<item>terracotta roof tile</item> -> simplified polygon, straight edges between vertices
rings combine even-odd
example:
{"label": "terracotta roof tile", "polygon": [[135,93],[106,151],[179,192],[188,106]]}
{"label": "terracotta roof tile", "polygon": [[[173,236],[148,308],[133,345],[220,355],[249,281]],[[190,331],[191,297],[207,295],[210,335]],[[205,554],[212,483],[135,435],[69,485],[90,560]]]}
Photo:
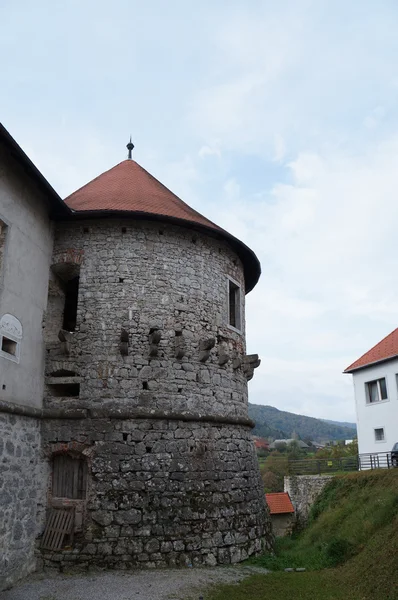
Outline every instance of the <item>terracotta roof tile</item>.
{"label": "terracotta roof tile", "polygon": [[398,328],[397,328],[357,360],[345,369],[344,373],[349,373],[357,369],[365,367],[384,360],[398,356]]}
{"label": "terracotta roof tile", "polygon": [[269,507],[271,515],[276,514],[294,513],[294,508],[289,495],[287,492],[281,492],[279,493],[273,493],[265,494],[266,501]]}
{"label": "terracotta roof tile", "polygon": [[126,211],[159,215],[179,219],[206,226],[221,232],[222,229],[186,204],[137,163],[133,160],[125,160],[109,170],[103,173],[73,193],[65,199],[65,203],[74,211]]}
{"label": "terracotta roof tile", "polygon": [[249,292],[256,284],[261,272],[260,264],[254,252],[239,240],[217,225],[190,207],[133,160],[125,160],[97,177],[73,193],[65,199],[65,204],[73,211],[73,215],[77,218],[92,217],[94,212],[99,216],[106,217],[110,213],[119,213],[123,216],[130,216],[136,218],[167,220],[198,229],[203,229],[208,233],[212,231],[219,237],[224,238],[238,254],[243,262],[245,275],[245,293]]}

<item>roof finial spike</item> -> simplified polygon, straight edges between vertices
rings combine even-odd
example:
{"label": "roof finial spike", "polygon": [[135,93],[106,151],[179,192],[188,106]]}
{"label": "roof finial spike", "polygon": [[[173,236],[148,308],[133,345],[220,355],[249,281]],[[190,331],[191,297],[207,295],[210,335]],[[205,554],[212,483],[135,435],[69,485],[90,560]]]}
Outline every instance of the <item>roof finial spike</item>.
{"label": "roof finial spike", "polygon": [[130,140],[128,144],[126,146],[128,150],[128,159],[131,160],[132,160],[132,151],[134,148],[134,144],[132,142],[132,138],[130,134]]}

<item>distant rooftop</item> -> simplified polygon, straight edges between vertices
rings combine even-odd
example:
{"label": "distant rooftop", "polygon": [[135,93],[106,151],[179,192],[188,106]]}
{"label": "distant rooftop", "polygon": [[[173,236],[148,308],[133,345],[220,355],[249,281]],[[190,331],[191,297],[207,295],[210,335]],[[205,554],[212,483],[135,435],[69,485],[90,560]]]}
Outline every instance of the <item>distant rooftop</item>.
{"label": "distant rooftop", "polygon": [[294,513],[294,508],[289,495],[287,492],[281,492],[277,493],[271,493],[265,494],[266,501],[269,507],[271,515],[277,514],[281,514]]}
{"label": "distant rooftop", "polygon": [[279,444],[285,444],[287,445],[293,442],[297,442],[300,448],[308,448],[309,446],[305,442],[301,440],[297,440],[293,438],[288,438],[290,439],[279,439],[273,440],[275,441],[270,444],[270,448],[273,449]]}

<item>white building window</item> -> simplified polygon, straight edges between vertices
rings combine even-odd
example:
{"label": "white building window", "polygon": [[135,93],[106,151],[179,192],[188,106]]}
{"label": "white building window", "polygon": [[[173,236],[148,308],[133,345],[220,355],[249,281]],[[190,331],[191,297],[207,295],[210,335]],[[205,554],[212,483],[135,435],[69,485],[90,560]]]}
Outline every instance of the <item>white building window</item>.
{"label": "white building window", "polygon": [[385,441],[385,437],[384,428],[376,428],[374,429],[375,441],[378,442],[383,442]]}
{"label": "white building window", "polygon": [[387,387],[385,378],[381,378],[376,380],[365,383],[366,389],[366,400],[368,404],[370,404],[388,400]]}
{"label": "white building window", "polygon": [[241,292],[241,288],[239,284],[232,279],[228,278],[228,325],[241,332],[242,326],[242,321]]}

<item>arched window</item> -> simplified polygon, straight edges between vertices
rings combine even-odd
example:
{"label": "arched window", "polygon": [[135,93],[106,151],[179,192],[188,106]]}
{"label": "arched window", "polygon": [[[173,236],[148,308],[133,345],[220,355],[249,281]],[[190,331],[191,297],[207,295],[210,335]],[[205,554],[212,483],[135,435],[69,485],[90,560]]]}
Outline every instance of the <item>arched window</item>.
{"label": "arched window", "polygon": [[87,481],[87,465],[86,460],[82,457],[77,457],[67,454],[59,454],[54,456],[53,461],[52,494],[53,498],[83,499],[86,497]]}
{"label": "arched window", "polygon": [[16,317],[10,314],[4,314],[0,320],[0,357],[5,358],[14,362],[19,363],[20,359],[20,348],[22,337],[22,325]]}

